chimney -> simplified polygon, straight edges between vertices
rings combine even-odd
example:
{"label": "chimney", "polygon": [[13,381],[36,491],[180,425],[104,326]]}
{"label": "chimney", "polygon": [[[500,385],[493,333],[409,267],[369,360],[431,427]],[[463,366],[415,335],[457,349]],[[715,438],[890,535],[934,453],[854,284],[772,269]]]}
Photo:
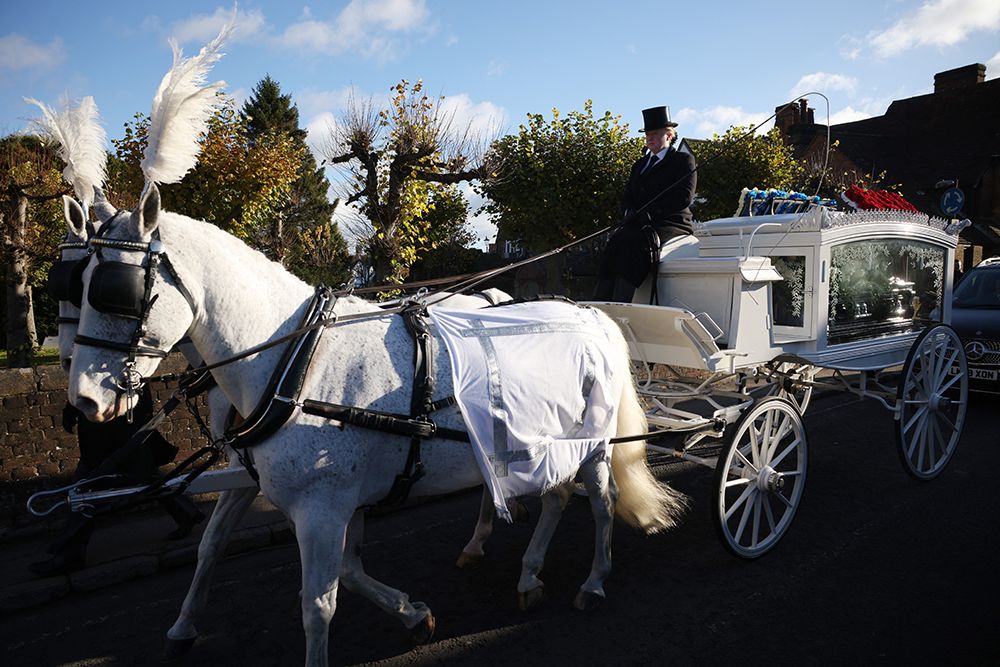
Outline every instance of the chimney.
{"label": "chimney", "polygon": [[798,122],[802,124],[814,124],[814,110],[808,107],[807,100],[803,99],[799,99],[799,111]]}
{"label": "chimney", "polygon": [[775,126],[778,128],[781,135],[787,138],[791,127],[800,122],[799,113],[799,107],[793,103],[786,106],[778,107],[776,109]]}
{"label": "chimney", "polygon": [[934,76],[935,86],[935,94],[951,92],[971,87],[984,81],[986,68],[984,64],[971,64],[966,66],[938,73]]}

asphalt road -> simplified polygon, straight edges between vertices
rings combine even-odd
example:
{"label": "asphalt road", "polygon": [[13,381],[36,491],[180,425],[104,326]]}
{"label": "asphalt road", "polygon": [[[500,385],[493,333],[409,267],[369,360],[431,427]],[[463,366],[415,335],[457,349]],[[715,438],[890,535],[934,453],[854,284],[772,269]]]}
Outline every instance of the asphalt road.
{"label": "asphalt road", "polygon": [[[593,523],[582,498],[569,505],[542,572],[549,599],[528,615],[517,610],[515,589],[520,556],[530,536],[530,525],[500,525],[487,548],[487,559],[477,571],[458,571],[452,564],[471,532],[480,498],[477,491],[371,520],[367,533],[365,560],[369,573],[429,604],[438,620],[437,636],[431,644],[412,649],[401,626],[343,589],[331,630],[332,664],[619,665],[814,664],[1000,665],[1000,585],[997,574],[1000,516],[995,473],[999,441],[996,398],[974,401],[960,448],[943,476],[930,483],[917,483],[904,473],[896,456],[891,416],[876,403],[834,394],[814,401],[806,418],[811,460],[805,497],[789,533],[774,551],[750,563],[731,557],[718,542],[710,517],[712,471],[687,464],[657,465],[657,474],[693,497],[692,509],[681,527],[668,534],[645,538],[619,524],[614,537],[614,571],[606,587],[608,599],[598,611],[584,615],[570,604],[590,565]],[[3,666],[155,664],[165,634],[178,610],[194,568],[188,567],[0,618]],[[285,546],[227,559],[218,570],[198,642],[184,665],[297,665],[303,661],[304,649],[297,598],[299,567],[295,547]]]}

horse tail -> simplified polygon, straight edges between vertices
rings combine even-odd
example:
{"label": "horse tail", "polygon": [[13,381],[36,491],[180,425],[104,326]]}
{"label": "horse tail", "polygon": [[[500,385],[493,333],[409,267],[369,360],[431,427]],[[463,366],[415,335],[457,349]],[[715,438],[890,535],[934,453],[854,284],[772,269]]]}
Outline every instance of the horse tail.
{"label": "horse tail", "polygon": [[[646,442],[641,440],[613,444],[611,460],[612,471],[618,490],[616,514],[628,524],[650,534],[670,529],[675,526],[688,505],[687,496],[658,481],[653,475],[646,458]],[[617,434],[624,436],[645,433],[647,424],[633,384],[630,378],[624,385],[618,409]]]}
{"label": "horse tail", "polygon": [[[617,443],[612,446],[611,468],[618,491],[616,513],[624,522],[649,534],[660,532],[674,527],[688,506],[688,496],[658,481],[653,475],[646,458],[646,442],[642,440]],[[643,434],[647,432],[647,421],[630,376],[624,383],[617,413],[617,435],[624,436]]]}

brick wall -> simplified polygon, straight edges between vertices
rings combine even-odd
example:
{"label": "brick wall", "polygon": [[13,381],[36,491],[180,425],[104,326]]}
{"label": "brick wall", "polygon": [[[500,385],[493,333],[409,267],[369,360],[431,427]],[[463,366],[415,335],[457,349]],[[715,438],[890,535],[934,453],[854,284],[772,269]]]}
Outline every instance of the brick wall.
{"label": "brick wall", "polygon": [[[63,430],[61,416],[66,401],[67,375],[58,365],[23,369],[0,369],[0,527],[18,527],[38,521],[26,510],[25,502],[33,492],[66,484],[75,469],[78,459],[76,436]],[[178,461],[206,444],[191,413],[182,406],[171,413],[159,429],[166,439],[179,448]],[[173,354],[160,365],[159,372],[174,372],[183,370],[187,364],[181,355]],[[157,407],[169,398],[176,384],[160,384],[152,388]],[[203,395],[197,401],[202,415],[207,424],[208,412]]]}

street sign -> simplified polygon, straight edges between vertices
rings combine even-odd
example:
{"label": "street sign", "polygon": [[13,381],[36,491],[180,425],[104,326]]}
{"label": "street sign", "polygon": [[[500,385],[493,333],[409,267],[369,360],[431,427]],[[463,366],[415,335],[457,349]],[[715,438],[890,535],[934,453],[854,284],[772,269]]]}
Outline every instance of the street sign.
{"label": "street sign", "polygon": [[954,216],[962,210],[964,203],[965,196],[961,189],[957,187],[951,187],[942,194],[940,201],[940,208],[943,213],[948,216]]}

